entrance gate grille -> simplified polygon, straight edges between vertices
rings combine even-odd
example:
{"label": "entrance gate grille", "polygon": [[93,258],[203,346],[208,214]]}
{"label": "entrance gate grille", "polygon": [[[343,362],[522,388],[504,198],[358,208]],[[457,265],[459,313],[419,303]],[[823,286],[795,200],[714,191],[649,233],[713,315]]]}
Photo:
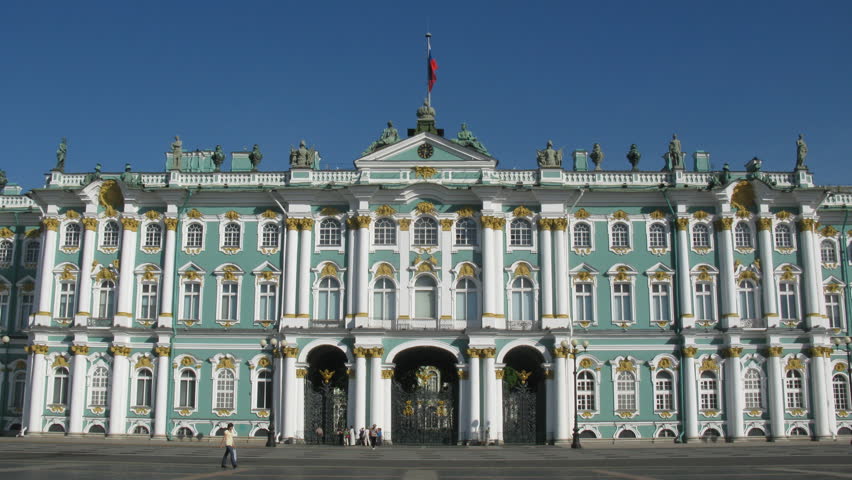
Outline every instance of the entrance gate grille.
{"label": "entrance gate grille", "polygon": [[504,443],[519,444],[537,444],[537,393],[525,383],[519,383],[512,387],[504,382],[503,391],[503,435]]}
{"label": "entrance gate grille", "polygon": [[416,385],[409,390],[399,382],[393,381],[393,388],[392,436],[394,444],[437,445],[441,444],[450,445],[455,444],[457,438],[456,415],[455,408],[456,384],[448,384],[439,391],[432,391],[424,385]]}
{"label": "entrance gate grille", "polygon": [[[310,380],[305,379],[305,439],[308,444],[341,444],[341,438],[339,432],[347,432],[347,391],[342,388],[331,383],[325,383],[315,386]],[[323,435],[318,435],[316,430],[318,426],[322,429]]]}

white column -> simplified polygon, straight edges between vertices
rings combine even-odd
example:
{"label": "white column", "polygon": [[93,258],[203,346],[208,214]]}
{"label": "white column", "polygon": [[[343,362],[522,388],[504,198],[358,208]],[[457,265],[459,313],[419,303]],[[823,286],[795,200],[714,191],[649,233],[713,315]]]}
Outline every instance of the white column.
{"label": "white column", "polygon": [[563,218],[553,219],[553,231],[554,236],[553,243],[553,249],[555,250],[556,274],[555,282],[556,290],[556,299],[557,303],[556,314],[557,319],[561,319],[558,324],[561,326],[567,327],[569,323],[569,301],[570,295],[568,289],[568,278],[567,247],[565,235],[567,224],[567,220]]}
{"label": "white column", "polygon": [[761,286],[763,302],[762,307],[763,316],[768,327],[777,327],[779,322],[775,278],[774,273],[775,269],[773,256],[774,246],[772,236],[772,217],[758,218],[758,249],[760,254],[761,272]]}
{"label": "white column", "polygon": [[833,385],[832,378],[833,374],[831,360],[832,349],[829,347],[823,347],[826,348],[824,357],[821,358],[826,374],[826,383],[822,384],[825,391],[825,404],[826,416],[828,424],[828,433],[834,438],[836,438],[837,426],[836,407],[833,392]]}
{"label": "white column", "polygon": [[698,439],[698,406],[697,387],[695,375],[695,357],[698,349],[694,346],[688,346],[683,348],[683,353],[682,357],[684,372],[684,379],[685,385],[683,386],[685,395],[683,410],[686,437],[687,441]]}
{"label": "white column", "polygon": [[291,326],[296,316],[296,304],[298,287],[297,282],[298,248],[298,231],[300,219],[292,218],[286,219],[287,236],[286,247],[284,295],[285,295],[284,310],[284,322],[287,326]]}
{"label": "white column", "polygon": [[553,377],[554,375],[551,365],[546,365],[544,369],[546,373],[545,381],[546,395],[546,410],[547,414],[546,425],[546,441],[551,442],[555,439],[556,412],[555,397],[555,389]]}
{"label": "white column", "polygon": [[87,358],[89,347],[81,345],[72,345],[72,371],[70,389],[70,400],[68,416],[68,434],[79,434],[83,432],[83,418],[86,386],[87,382]]}
{"label": "white column", "polygon": [[284,417],[286,413],[284,406],[285,400],[283,384],[284,384],[284,362],[281,356],[281,351],[277,350],[273,357],[273,404],[271,410],[271,415],[274,415],[274,419],[273,426],[275,429],[276,438],[284,438]]}
{"label": "white column", "polygon": [[87,217],[83,219],[84,230],[79,282],[77,314],[75,318],[75,326],[86,326],[88,320],[91,316],[92,279],[91,278],[94,255],[96,231],[98,226],[98,220],[95,218]]}
{"label": "white column", "polygon": [[308,372],[304,369],[297,369],[294,397],[296,406],[294,423],[295,427],[294,438],[294,442],[304,441],[305,437],[304,431],[305,429],[304,422],[305,418],[304,411],[305,376]]}
{"label": "white column", "polygon": [[726,376],[725,383],[727,384],[728,402],[726,413],[728,424],[728,438],[733,441],[744,439],[744,426],[743,417],[745,405],[742,378],[742,371],[740,357],[742,351],[741,347],[732,346],[724,349],[726,372]]}
{"label": "white column", "polygon": [[557,347],[554,351],[555,355],[554,362],[555,390],[555,417],[554,444],[564,444],[569,442],[571,437],[569,423],[573,423],[573,417],[569,420],[573,412],[569,409],[568,394],[568,370],[567,359],[568,351],[563,347]]}
{"label": "white column", "polygon": [[370,373],[371,377],[370,384],[370,416],[369,425],[375,424],[382,427],[384,404],[384,386],[382,380],[382,361],[383,349],[379,347],[370,349]]}
{"label": "white column", "polygon": [[483,348],[484,357],[482,374],[484,378],[484,409],[485,417],[483,423],[487,432],[486,441],[489,443],[496,441],[499,428],[497,424],[497,417],[496,413],[497,407],[496,379],[495,358],[495,353],[493,348]]}
{"label": "white column", "polygon": [[482,237],[483,267],[481,276],[483,287],[483,303],[482,328],[495,327],[496,302],[495,300],[496,288],[496,280],[502,278],[502,274],[496,270],[496,258],[494,241],[495,231],[492,229],[495,218],[486,216],[481,217],[482,227]]}
{"label": "white column", "polygon": [[109,416],[109,435],[122,435],[126,434],[126,421],[128,404],[129,368],[129,363],[130,347],[114,346],[109,348],[113,355],[112,376],[110,384],[111,391],[109,405],[110,409]]}
{"label": "white column", "polygon": [[677,219],[676,223],[677,235],[677,244],[676,253],[678,261],[677,270],[680,309],[681,313],[681,325],[684,329],[694,327],[695,321],[692,305],[692,291],[690,277],[689,249],[688,236],[689,219],[685,217]]}
{"label": "white column", "polygon": [[166,228],[165,244],[161,282],[161,296],[160,313],[158,321],[158,326],[168,328],[172,326],[173,318],[174,286],[176,247],[176,231],[179,219],[167,217],[164,221]]}
{"label": "white column", "polygon": [[[282,350],[284,356],[283,365],[283,390],[284,403],[280,420],[282,427],[281,431],[283,440],[293,443],[295,436],[295,420],[298,412],[296,404],[297,399],[296,378],[296,357],[298,353],[298,349],[294,347],[284,347]],[[280,359],[275,359],[281,364]]]}
{"label": "white column", "polygon": [[31,371],[30,382],[28,385],[28,392],[29,402],[26,428],[28,433],[37,433],[43,431],[43,418],[45,395],[44,388],[46,381],[46,361],[45,356],[48,352],[48,345],[43,345],[35,344],[27,347],[32,356],[32,360],[30,364]]}
{"label": "white column", "polygon": [[815,427],[815,432],[817,440],[833,439],[834,432],[830,430],[830,417],[834,417],[835,411],[828,411],[827,389],[832,386],[832,381],[826,367],[825,357],[829,355],[830,347],[815,346],[811,348],[811,387],[813,390],[813,398],[814,402],[813,415]]}
{"label": "white column", "polygon": [[492,428],[494,441],[498,444],[503,444],[504,439],[503,434],[503,428],[504,424],[503,415],[503,378],[504,372],[502,368],[495,371],[494,396],[494,428]]}
{"label": "white column", "polygon": [[310,279],[312,242],[311,237],[314,222],[312,219],[306,218],[301,220],[300,238],[298,284],[298,309],[297,317],[299,326],[307,327],[309,324],[310,313],[311,283]]}
{"label": "white column", "polygon": [[[385,403],[383,422],[379,425],[382,429],[383,437],[383,442],[392,443],[392,379],[394,371],[391,367],[382,371],[382,381]],[[461,396],[459,410],[461,410]]]}
{"label": "white column", "polygon": [[399,222],[399,236],[398,240],[399,250],[399,297],[398,295],[399,306],[398,317],[400,321],[405,322],[409,321],[411,292],[409,282],[409,270],[405,266],[409,265],[410,261],[410,219],[401,219]]}
{"label": "white column", "polygon": [[356,373],[355,392],[355,400],[354,415],[356,432],[362,427],[366,426],[366,399],[367,376],[366,349],[362,347],[356,347],[353,351],[356,357],[355,369]]}
{"label": "white column", "polygon": [[[451,277],[447,276],[440,284],[440,288],[439,323],[438,328],[443,329],[452,327],[454,317],[451,288],[453,288]],[[441,271],[449,273],[453,267],[452,247],[453,243],[453,234],[452,230],[453,220],[449,219],[443,219],[440,221],[441,225],[440,249],[441,253]]]}
{"label": "white column", "polygon": [[469,379],[468,391],[469,391],[468,425],[468,429],[469,433],[468,440],[473,443],[477,443],[481,441],[483,437],[481,432],[484,431],[481,424],[480,405],[480,350],[471,348],[467,352],[469,359],[469,365],[468,369]]}
{"label": "white column", "polygon": [[457,364],[458,382],[458,386],[459,390],[458,395],[458,423],[459,427],[457,443],[463,445],[469,437],[470,428],[469,411],[469,379],[468,374],[464,364]]}
{"label": "white column", "polygon": [[[346,246],[347,270],[345,275],[346,283],[346,297],[345,328],[355,328],[355,308],[356,302],[355,298],[357,294],[355,286],[356,285],[355,252],[357,252],[356,229],[351,228],[347,228],[347,241]],[[351,226],[351,221],[346,223]]]}
{"label": "white column", "polygon": [[822,309],[822,303],[820,297],[822,292],[821,267],[815,254],[816,250],[814,236],[814,229],[815,219],[802,219],[799,223],[801,246],[803,261],[803,273],[806,309],[804,317],[808,328],[828,327],[827,321],[820,313]]}
{"label": "white column", "polygon": [[114,322],[114,326],[128,328],[132,326],[133,310],[132,304],[134,288],[134,275],[136,251],[136,240],[139,221],[132,218],[123,217],[121,221],[123,229],[120,259],[119,277],[117,299],[117,304]]}
{"label": "white column", "polygon": [[357,295],[356,299],[355,324],[356,328],[367,326],[369,309],[368,305],[369,297],[369,246],[370,242],[369,235],[370,216],[359,216],[354,218],[358,228],[357,232],[356,279],[356,289]]}
{"label": "white column", "polygon": [[35,326],[50,326],[52,317],[52,310],[53,298],[52,294],[53,280],[53,271],[55,267],[55,260],[59,222],[56,218],[44,218],[42,221],[44,231],[43,244],[41,247],[38,277],[36,281],[38,288],[38,310],[35,315]]}
{"label": "white column", "polygon": [[769,346],[768,354],[769,414],[770,414],[771,436],[773,440],[786,439],[785,418],[785,403],[783,387],[785,380],[781,364],[781,357],[783,350],[782,346]]}
{"label": "white column", "polygon": [[495,222],[495,227],[493,232],[494,248],[486,255],[494,257],[494,268],[495,282],[493,286],[494,290],[494,328],[506,329],[507,324],[505,313],[505,288],[504,255],[505,251],[504,244],[504,230],[505,218],[498,218]]}
{"label": "white column", "polygon": [[720,266],[722,297],[722,324],[723,328],[736,328],[740,326],[740,321],[738,311],[738,304],[734,266],[733,240],[731,234],[731,227],[733,223],[733,218],[726,217],[718,220],[715,224],[720,252]]}
{"label": "white column", "polygon": [[554,321],[555,317],[553,307],[553,252],[551,228],[552,220],[544,218],[539,220],[541,271],[541,296],[542,328],[550,328],[558,325]]}
{"label": "white column", "polygon": [[166,419],[168,410],[170,407],[168,400],[168,391],[170,379],[170,347],[163,345],[154,348],[157,358],[156,391],[154,410],[155,415],[153,437],[165,438],[167,431]]}

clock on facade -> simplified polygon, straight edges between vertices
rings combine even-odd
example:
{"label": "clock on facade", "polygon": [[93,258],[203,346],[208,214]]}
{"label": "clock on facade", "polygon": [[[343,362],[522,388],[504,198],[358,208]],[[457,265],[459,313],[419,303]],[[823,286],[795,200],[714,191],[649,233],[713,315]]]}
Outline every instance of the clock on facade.
{"label": "clock on facade", "polygon": [[430,158],[434,153],[434,149],[432,145],[424,143],[418,147],[417,152],[419,157],[426,159]]}

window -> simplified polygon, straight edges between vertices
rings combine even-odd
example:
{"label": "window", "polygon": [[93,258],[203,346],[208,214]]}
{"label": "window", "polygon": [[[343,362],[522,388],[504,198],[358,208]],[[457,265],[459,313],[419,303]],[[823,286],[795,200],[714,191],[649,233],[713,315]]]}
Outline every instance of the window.
{"label": "window", "polygon": [[756,296],[756,286],[750,281],[743,281],[738,284],[739,296],[739,306],[741,319],[745,322],[743,326],[752,326],[758,319]]}
{"label": "window", "polygon": [[715,319],[713,300],[712,289],[713,285],[708,282],[700,282],[695,284],[695,314],[698,321],[714,321]]}
{"label": "window", "polygon": [[636,411],[636,388],[635,377],[633,373],[625,371],[626,372],[619,372],[616,381],[616,409],[619,411]]}
{"label": "window", "polygon": [[186,248],[190,248],[195,249],[201,248],[203,244],[203,232],[204,228],[201,224],[197,223],[192,223],[187,227],[186,232],[186,238],[185,242]]}
{"label": "window", "polygon": [[6,322],[8,318],[9,305],[10,293],[9,295],[10,289],[7,284],[0,283],[0,325],[4,325],[4,331],[5,329]]}
{"label": "window", "polygon": [[655,322],[662,322],[671,321],[671,300],[670,285],[666,283],[652,283],[651,286],[652,308],[652,316],[651,320]]}
{"label": "window", "polygon": [[780,224],[775,227],[775,244],[776,248],[792,248],[793,244],[791,231],[789,226],[785,224]]}
{"label": "window", "polygon": [[578,322],[587,322],[594,323],[594,318],[593,293],[592,291],[593,285],[590,283],[575,283],[575,320]]}
{"label": "window", "polygon": [[472,246],[477,244],[477,226],[475,220],[468,218],[462,218],[456,222],[455,239],[455,244],[459,246]]}
{"label": "window", "polygon": [[594,374],[587,370],[579,372],[577,379],[577,409],[583,411],[591,411],[595,410],[595,383]]}
{"label": "window", "polygon": [[615,283],[613,286],[613,321],[618,323],[627,322],[629,323],[633,321],[632,308],[632,301],[631,284],[627,283]]}
{"label": "window", "polygon": [[91,379],[89,406],[94,406],[105,407],[107,404],[107,400],[109,381],[109,373],[106,367],[100,366],[95,369]]}
{"label": "window", "polygon": [[663,429],[658,432],[657,438],[673,438],[677,436],[673,430],[669,429]]}
{"label": "window", "polygon": [[143,435],[147,435],[151,433],[150,432],[148,428],[144,426],[140,425],[136,425],[138,426],[134,427],[133,434]]}
{"label": "window", "polygon": [[222,246],[224,248],[240,248],[240,240],[241,228],[239,224],[235,223],[228,223],[224,228],[224,234]]}
{"label": "window", "polygon": [[779,284],[780,312],[781,320],[798,320],[798,304],[796,284],[788,282],[783,282]]}
{"label": "window", "polygon": [[229,369],[222,369],[217,374],[215,384],[215,396],[214,409],[225,409],[230,410],[234,409],[235,403],[235,377],[233,372]]}
{"label": "window", "polygon": [[820,245],[821,262],[824,264],[835,264],[838,262],[837,257],[837,253],[834,244],[831,240],[823,240]]}
{"label": "window", "polygon": [[69,379],[69,372],[67,368],[63,367],[59,367],[54,370],[53,383],[52,404],[57,405],[63,405],[67,404],[67,399]]}
{"label": "window", "polygon": [[674,384],[672,374],[667,371],[659,371],[656,375],[654,384],[655,392],[655,411],[670,411],[674,409],[674,391],[673,386]]}
{"label": "window", "polygon": [[9,264],[12,262],[13,254],[13,245],[11,241],[7,240],[2,240],[0,243],[0,264]]}
{"label": "window", "polygon": [[275,224],[271,223],[267,223],[262,226],[261,241],[261,248],[278,248],[279,242],[279,227]]}
{"label": "window", "polygon": [[268,370],[262,370],[258,373],[256,385],[256,403],[255,408],[260,409],[267,409],[271,408],[272,404],[273,389],[272,387],[273,381],[272,372]]}
{"label": "window", "polygon": [[259,288],[258,309],[257,321],[268,321],[273,322],[276,320],[277,312],[277,284],[271,283],[262,283],[257,287]]}
{"label": "window", "polygon": [[756,368],[750,368],[745,371],[744,378],[743,387],[745,399],[745,409],[760,409],[763,407],[762,396],[761,374]]}
{"label": "window", "polygon": [[136,397],[135,406],[147,407],[151,407],[152,403],[153,374],[150,369],[143,368],[137,372],[136,387]]}
{"label": "window", "polygon": [[719,410],[718,383],[717,378],[715,373],[710,371],[703,371],[700,376],[699,392],[700,398],[700,410]]}
{"label": "window", "polygon": [[752,247],[752,238],[751,229],[746,222],[738,222],[734,230],[734,236],[735,248],[743,249]]}
{"label": "window", "polygon": [[197,282],[188,282],[184,284],[183,308],[182,313],[183,320],[200,320],[200,303],[201,285]]}
{"label": "window", "polygon": [[107,221],[104,225],[103,230],[102,247],[117,248],[119,244],[119,227],[116,221]]}
{"label": "window", "polygon": [[40,250],[40,242],[33,240],[28,243],[25,250],[24,263],[28,265],[34,265],[38,263],[39,256]]}
{"label": "window", "polygon": [[692,234],[692,238],[693,248],[710,248],[710,240],[709,229],[707,225],[702,223],[698,223],[693,226]]}
{"label": "window", "polygon": [[833,392],[835,408],[837,410],[849,410],[849,392],[847,380],[845,376],[841,374],[835,374],[832,379]]}
{"label": "window", "polygon": [[59,285],[59,299],[58,318],[69,319],[74,316],[76,304],[76,283],[69,281],[62,281]]}
{"label": "window", "polygon": [[530,279],[523,277],[518,277],[512,282],[511,289],[512,313],[511,321],[525,321],[529,322],[533,320],[534,316],[533,293],[533,285]]}
{"label": "window", "polygon": [[325,218],[320,222],[319,231],[319,246],[341,246],[341,231],[339,222],[337,220],[330,218]]}
{"label": "window", "polygon": [[76,248],[80,246],[81,229],[80,224],[76,223],[68,223],[65,228],[65,235],[64,240],[63,247],[68,248]]}
{"label": "window", "polygon": [[34,304],[34,294],[20,291],[18,311],[18,324],[19,328],[25,328],[28,324],[29,317],[32,313]]}
{"label": "window", "polygon": [[825,299],[826,310],[830,325],[831,328],[843,328],[841,313],[840,293],[826,293],[824,297]]}
{"label": "window", "polygon": [[196,406],[196,374],[191,370],[186,369],[181,372],[179,390],[178,407],[183,408],[194,409]]}
{"label": "window", "polygon": [[154,320],[158,314],[158,284],[151,282],[142,282],[140,290],[140,308],[138,316],[138,319],[143,320]]}
{"label": "window", "polygon": [[94,318],[103,319],[109,319],[113,317],[114,313],[115,287],[115,283],[110,280],[103,280],[97,288],[98,293],[97,296],[98,300],[97,309]]}
{"label": "window", "polygon": [[414,287],[415,303],[415,318],[424,319],[433,319],[437,318],[437,287],[435,279],[427,275],[421,275],[416,279]]}
{"label": "window", "polygon": [[532,227],[530,222],[524,219],[514,219],[510,225],[510,246],[520,246],[525,247],[532,246]]}
{"label": "window", "polygon": [[374,225],[374,244],[378,246],[391,246],[396,244],[396,224],[392,219],[386,218],[379,218]]}
{"label": "window", "polygon": [[627,224],[623,223],[614,223],[611,229],[611,243],[613,248],[630,248],[629,228]]}
{"label": "window", "polygon": [[665,228],[662,224],[658,223],[653,223],[649,228],[649,236],[648,240],[650,248],[661,249],[667,248],[667,237],[666,233]]}
{"label": "window", "polygon": [[795,408],[804,408],[804,404],[802,388],[803,387],[802,374],[799,370],[788,370],[786,374],[785,386],[786,408],[792,409]]}
{"label": "window", "polygon": [[388,278],[378,278],[374,284],[373,295],[373,318],[377,320],[391,320],[396,318],[396,287],[392,280]]}
{"label": "window", "polygon": [[574,225],[573,232],[573,244],[574,248],[592,248],[591,235],[591,226],[586,223],[578,223]]}
{"label": "window", "polygon": [[414,222],[414,230],[413,241],[415,246],[437,246],[437,241],[438,229],[437,222],[433,219],[429,217],[421,217]]}
{"label": "window", "polygon": [[315,317],[319,320],[340,320],[339,310],[340,298],[340,285],[337,279],[330,277],[325,277],[320,281],[318,295],[318,310]]}
{"label": "window", "polygon": [[11,401],[12,401],[11,408],[18,410],[22,410],[24,406],[24,402],[26,385],[26,374],[24,371],[20,371],[15,374],[14,379],[13,393]]}
{"label": "window", "polygon": [[162,236],[162,230],[159,224],[148,224],[146,227],[145,236],[145,240],[143,246],[149,248],[158,248],[161,246]]}
{"label": "window", "polygon": [[464,278],[457,283],[456,290],[456,319],[470,322],[478,318],[478,294],[476,285],[472,279]]}
{"label": "window", "polygon": [[223,282],[221,288],[219,320],[233,321],[237,321],[238,289],[238,284],[235,282]]}

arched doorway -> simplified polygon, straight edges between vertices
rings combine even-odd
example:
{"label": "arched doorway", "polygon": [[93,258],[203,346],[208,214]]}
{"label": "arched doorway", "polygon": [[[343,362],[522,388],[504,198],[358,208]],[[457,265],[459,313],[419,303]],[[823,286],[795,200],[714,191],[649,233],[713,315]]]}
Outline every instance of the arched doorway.
{"label": "arched doorway", "polygon": [[447,351],[432,347],[416,347],[404,351],[396,356],[392,393],[392,436],[394,444],[441,444],[452,445],[456,443],[458,428],[458,377],[456,367],[456,358]]}
{"label": "arched doorway", "polygon": [[539,351],[531,347],[516,347],[508,352],[504,359],[505,366],[503,370],[503,442],[510,444],[546,444],[546,399],[545,376],[542,366],[544,359]]}
{"label": "arched doorway", "polygon": [[345,364],[347,360],[346,355],[339,349],[333,346],[321,346],[311,350],[307,358],[308,370],[305,380],[304,405],[305,419],[304,426],[305,430],[304,434],[306,443],[313,444],[339,444],[341,435],[347,428],[347,416],[348,376]]}

